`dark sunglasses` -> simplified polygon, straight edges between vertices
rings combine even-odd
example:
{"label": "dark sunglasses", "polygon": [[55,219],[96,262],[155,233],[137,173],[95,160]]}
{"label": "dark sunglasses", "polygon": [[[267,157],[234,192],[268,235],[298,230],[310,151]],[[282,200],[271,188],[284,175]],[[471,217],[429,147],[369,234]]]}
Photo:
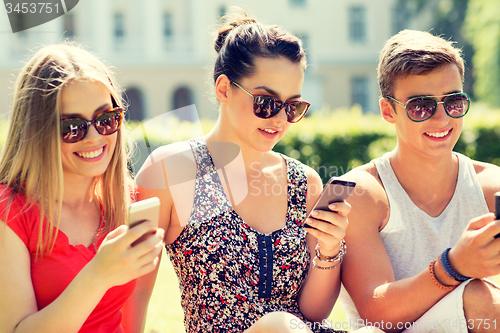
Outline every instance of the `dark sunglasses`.
{"label": "dark sunglasses", "polygon": [[116,132],[120,128],[123,118],[123,108],[119,107],[116,107],[111,109],[99,112],[90,121],[81,117],[64,118],[60,120],[60,125],[62,141],[66,143],[75,143],[84,139],[88,132],[89,128],[92,124],[100,135],[110,135]]}
{"label": "dark sunglasses", "polygon": [[[461,118],[468,112],[470,105],[470,99],[468,95],[464,93],[454,93],[448,95],[438,96],[430,97],[432,96],[419,97],[415,97],[408,100],[405,105],[394,98],[390,96],[385,97],[388,99],[394,101],[405,108],[409,119],[415,122],[421,122],[430,119],[436,112],[439,104],[443,104],[445,112],[452,118]],[[445,97],[442,102],[437,101],[434,97]]]}
{"label": "dark sunglasses", "polygon": [[265,119],[273,117],[277,114],[284,108],[287,116],[287,121],[291,123],[295,123],[301,120],[306,113],[310,106],[310,103],[303,101],[293,101],[289,103],[284,102],[277,97],[266,95],[255,95],[250,92],[234,81],[230,82],[254,98],[254,102],[253,109],[254,113],[257,117]]}

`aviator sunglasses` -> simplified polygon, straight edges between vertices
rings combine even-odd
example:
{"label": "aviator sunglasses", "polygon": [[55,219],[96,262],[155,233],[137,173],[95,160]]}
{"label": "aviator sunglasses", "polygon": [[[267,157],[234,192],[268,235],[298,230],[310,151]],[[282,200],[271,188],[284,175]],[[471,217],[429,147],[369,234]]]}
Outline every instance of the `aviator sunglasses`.
{"label": "aviator sunglasses", "polygon": [[[408,118],[415,122],[421,122],[430,119],[436,112],[439,104],[443,104],[445,112],[452,118],[461,118],[468,112],[470,104],[470,99],[468,95],[464,93],[454,93],[452,94],[437,96],[433,96],[415,97],[408,100],[405,105],[391,96],[387,96],[386,98],[395,102],[404,107],[405,107]],[[445,97],[443,101],[439,102],[433,97]]]}
{"label": "aviator sunglasses", "polygon": [[264,95],[255,95],[250,92],[234,81],[230,82],[254,98],[253,111],[257,117],[265,119],[273,117],[277,114],[284,108],[287,116],[287,121],[294,124],[303,118],[310,106],[310,103],[303,101],[294,101],[287,103],[274,96]]}
{"label": "aviator sunglasses", "polygon": [[116,132],[120,128],[123,118],[123,107],[113,107],[113,108],[99,112],[93,117],[90,121],[81,117],[62,118],[60,121],[60,125],[62,141],[66,143],[75,143],[84,139],[88,132],[89,128],[92,124],[100,135],[110,135]]}

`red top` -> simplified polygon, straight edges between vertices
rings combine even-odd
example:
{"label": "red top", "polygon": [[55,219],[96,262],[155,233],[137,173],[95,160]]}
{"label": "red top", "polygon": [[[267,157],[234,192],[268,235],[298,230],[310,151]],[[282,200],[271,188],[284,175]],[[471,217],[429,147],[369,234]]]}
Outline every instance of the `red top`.
{"label": "red top", "polygon": [[[0,220],[4,221],[19,237],[29,250],[31,261],[31,277],[39,311],[57,298],[81,270],[96,254],[96,250],[102,242],[105,235],[88,247],[81,245],[74,246],[70,244],[67,236],[59,230],[53,251],[44,253],[43,257],[36,258],[36,251],[40,221],[39,219],[40,213],[38,208],[34,206],[28,208],[24,207],[26,200],[24,194],[17,194],[13,197],[7,219],[5,213],[9,207],[12,191],[4,185],[0,185]],[[112,333],[123,332],[123,328],[120,326],[122,317],[121,309],[125,302],[133,292],[136,280],[134,280],[126,284],[114,287],[108,290],[84,323],[79,332],[93,332]]]}

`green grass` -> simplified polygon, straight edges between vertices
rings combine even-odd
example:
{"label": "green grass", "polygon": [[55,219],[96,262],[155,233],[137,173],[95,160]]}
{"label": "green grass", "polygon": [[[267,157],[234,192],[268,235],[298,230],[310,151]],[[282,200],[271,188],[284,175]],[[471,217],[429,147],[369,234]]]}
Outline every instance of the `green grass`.
{"label": "green grass", "polygon": [[[149,307],[145,333],[180,333],[184,332],[183,318],[183,314],[180,302],[180,294],[178,285],[178,281],[170,261],[166,253],[164,252],[157,279]],[[345,314],[340,305],[338,300],[329,318],[333,322],[346,322]],[[500,274],[494,278],[496,284],[500,284]]]}

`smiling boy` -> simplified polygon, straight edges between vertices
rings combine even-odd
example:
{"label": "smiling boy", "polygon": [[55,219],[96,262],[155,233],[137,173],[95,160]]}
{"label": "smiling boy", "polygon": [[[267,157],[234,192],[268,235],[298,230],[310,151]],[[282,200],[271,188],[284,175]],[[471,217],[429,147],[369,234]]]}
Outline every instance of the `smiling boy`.
{"label": "smiling boy", "polygon": [[462,131],[464,117],[469,110],[470,100],[462,91],[464,64],[460,52],[450,42],[426,32],[404,30],[388,40],[381,53],[378,69],[378,78],[382,95],[380,106],[383,119],[397,127],[397,145],[394,150],[346,174],[345,178],[356,181],[363,195],[352,195],[349,201],[352,206],[346,238],[349,249],[342,270],[343,291],[342,302],[350,321],[363,325],[376,325],[388,332],[498,332],[500,325],[500,289],[481,278],[500,274],[500,240],[493,237],[500,232],[500,221],[494,221],[494,193],[500,190],[500,167],[475,161],[452,151]]}

